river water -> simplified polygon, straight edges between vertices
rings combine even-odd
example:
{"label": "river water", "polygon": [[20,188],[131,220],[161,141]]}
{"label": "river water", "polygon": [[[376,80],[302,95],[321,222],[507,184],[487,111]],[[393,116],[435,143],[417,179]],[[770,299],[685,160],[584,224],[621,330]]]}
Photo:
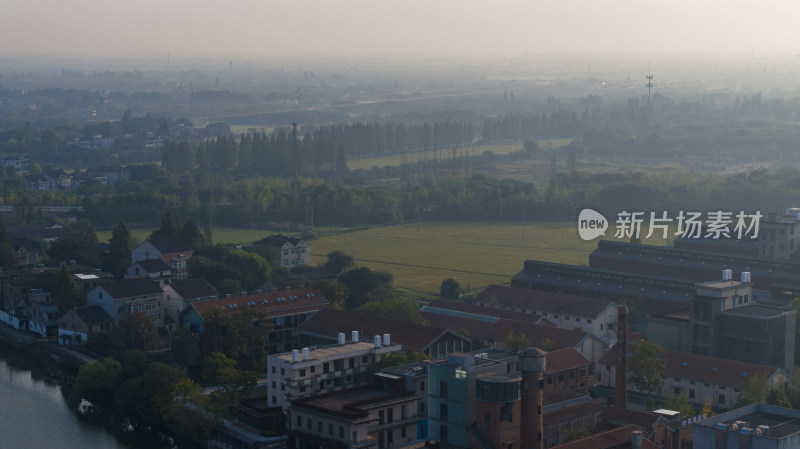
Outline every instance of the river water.
{"label": "river water", "polygon": [[24,356],[2,347],[4,343],[0,342],[0,448],[35,448],[132,449],[120,442],[102,427],[97,427],[80,420],[69,408],[58,385],[47,381],[38,375],[32,373],[30,363]]}

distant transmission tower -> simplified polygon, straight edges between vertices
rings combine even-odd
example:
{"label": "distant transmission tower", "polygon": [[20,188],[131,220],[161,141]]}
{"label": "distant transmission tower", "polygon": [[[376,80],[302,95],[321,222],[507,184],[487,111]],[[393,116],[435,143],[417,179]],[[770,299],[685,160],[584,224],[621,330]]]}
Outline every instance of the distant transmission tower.
{"label": "distant transmission tower", "polygon": [[649,75],[646,75],[647,82],[646,86],[648,89],[648,126],[652,125],[651,124],[652,107],[651,104],[651,89],[653,86],[652,79],[653,81],[653,75],[651,74],[647,74]]}

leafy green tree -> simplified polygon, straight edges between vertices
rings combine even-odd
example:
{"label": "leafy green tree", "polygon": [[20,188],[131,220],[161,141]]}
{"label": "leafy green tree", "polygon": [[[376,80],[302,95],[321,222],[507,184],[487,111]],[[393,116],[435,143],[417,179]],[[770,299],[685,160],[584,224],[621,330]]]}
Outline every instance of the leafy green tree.
{"label": "leafy green tree", "polygon": [[315,286],[331,305],[333,307],[339,310],[345,309],[344,308],[348,294],[346,285],[342,283],[330,281],[331,280],[323,279],[316,282]]}
{"label": "leafy green tree", "polygon": [[453,278],[448,278],[443,280],[440,289],[440,298],[450,300],[455,300],[459,298],[461,290],[459,283]]}
{"label": "leafy green tree", "polygon": [[190,364],[199,354],[199,337],[195,334],[189,332],[180,326],[175,333],[174,332],[170,338],[170,349],[173,362],[179,363],[184,368]]}
{"label": "leafy green tree", "polygon": [[154,362],[149,362],[145,371],[140,376],[129,378],[122,383],[117,393],[118,401],[118,407],[128,416],[156,426],[164,426],[164,417],[173,401],[176,387],[183,377],[183,373],[178,369],[162,363]]}
{"label": "leafy green tree", "polygon": [[180,232],[180,238],[191,248],[196,251],[205,247],[209,244],[209,240],[196,224],[193,220],[188,220],[183,226]]}
{"label": "leafy green tree", "polygon": [[121,221],[116,227],[112,229],[112,237],[109,243],[109,250],[107,257],[105,269],[114,274],[116,278],[121,278],[129,265],[130,267],[131,254],[134,247],[133,239],[125,223]]}
{"label": "leafy green tree", "polygon": [[81,367],[75,379],[74,388],[75,392],[82,398],[87,400],[93,404],[102,407],[106,407],[113,406],[113,401],[115,393],[120,381],[121,367],[120,363],[114,359],[109,357],[101,361],[95,360]]}
{"label": "leafy green tree", "polygon": [[234,313],[215,310],[206,317],[205,332],[205,348],[208,353],[218,352],[234,360],[242,369],[259,370],[266,363],[267,349],[267,337],[270,330],[270,326],[267,313],[263,308],[251,307]]}
{"label": "leafy green tree", "polygon": [[664,398],[664,402],[665,408],[672,410],[678,411],[682,414],[691,416],[695,414],[694,408],[688,399],[686,393],[682,391],[680,394],[675,394],[669,395]]}
{"label": "leafy green tree", "polygon": [[628,382],[633,384],[639,391],[646,392],[652,401],[652,393],[659,393],[663,384],[663,380],[666,367],[666,362],[662,357],[664,353],[664,349],[660,345],[650,342],[644,341],[637,344],[635,353],[629,358],[628,365]]}
{"label": "leafy green tree", "polygon": [[524,333],[520,331],[515,335],[512,330],[509,330],[505,340],[503,349],[507,351],[518,352],[528,347],[532,344],[530,340]]}
{"label": "leafy green tree", "polygon": [[333,276],[337,276],[354,265],[354,260],[352,256],[338,250],[334,250],[328,254],[327,261],[324,266]]}
{"label": "leafy green tree", "polygon": [[5,220],[0,217],[0,267],[7,269],[14,269],[17,265],[17,256],[12,247],[5,225]]}
{"label": "leafy green tree", "polygon": [[57,285],[52,293],[58,298],[59,314],[63,314],[68,310],[74,307],[82,306],[86,303],[86,299],[82,294],[71,271],[68,269],[66,265],[62,265],[58,272]]}
{"label": "leafy green tree", "polygon": [[391,285],[392,279],[391,274],[384,272],[376,272],[364,267],[358,267],[344,272],[339,277],[339,281],[347,286],[349,296],[344,307],[349,310],[354,310],[371,301],[380,301],[385,299],[391,297]]}
{"label": "leafy green tree", "polygon": [[158,343],[158,336],[154,322],[145,312],[135,312],[121,319],[114,330],[115,337],[125,349],[139,349],[143,351],[151,350],[157,347]]}
{"label": "leafy green tree", "polygon": [[767,393],[765,398],[765,402],[770,405],[780,406],[778,407],[792,408],[792,404],[788,399],[786,395],[781,389],[775,388],[770,388]]}
{"label": "leafy green tree", "polygon": [[205,381],[208,385],[212,385],[219,386],[230,398],[230,403],[234,403],[234,398],[233,394],[236,390],[252,388],[256,383],[259,375],[254,371],[237,369],[236,361],[221,353],[214,352],[207,357],[204,364],[203,376]]}
{"label": "leafy green tree", "polygon": [[399,298],[391,298],[383,301],[375,301],[369,302],[358,308],[356,312],[366,315],[400,321],[415,324],[424,324],[425,322],[416,306],[409,301]]}
{"label": "leafy green tree", "polygon": [[160,226],[157,230],[153,231],[150,235],[150,238],[163,237],[176,237],[180,236],[181,232],[180,226],[176,224],[174,220],[170,211],[166,211],[166,213],[162,216]]}

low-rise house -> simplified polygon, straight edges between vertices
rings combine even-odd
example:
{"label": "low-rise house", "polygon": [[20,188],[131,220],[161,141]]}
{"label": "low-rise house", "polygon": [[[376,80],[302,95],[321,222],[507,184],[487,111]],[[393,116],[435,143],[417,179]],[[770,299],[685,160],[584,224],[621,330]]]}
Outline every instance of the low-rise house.
{"label": "low-rise house", "polygon": [[8,169],[10,168],[16,171],[17,173],[26,174],[28,166],[29,161],[27,158],[20,156],[12,156],[4,158],[3,163],[4,169]]}
{"label": "low-rise house", "polygon": [[186,243],[175,237],[160,237],[148,239],[133,250],[131,256],[131,263],[134,264],[139,261],[156,258],[167,264],[172,270],[174,276],[178,279],[184,279],[188,277],[186,262],[193,254],[193,250]]}
{"label": "low-rise house", "polygon": [[165,295],[165,318],[169,317],[177,324],[180,314],[191,304],[197,302],[204,302],[218,299],[219,295],[215,289],[203,279],[195,278],[180,280],[175,280],[167,284],[162,287]]}
{"label": "low-rise house", "polygon": [[[713,407],[726,409],[732,407],[745,389],[749,387],[749,380],[757,376],[766,380],[767,385],[783,389],[790,376],[781,368],[698,354],[668,350],[660,358],[665,361],[666,365],[662,389],[660,395],[686,394],[690,403],[702,405],[708,397]],[[600,372],[601,384],[612,389],[615,384],[617,348],[616,344],[600,361],[601,367]],[[627,357],[631,357],[637,350],[636,343],[628,342],[628,352]],[[628,391],[636,391],[634,385],[628,384]]]}
{"label": "low-rise house", "polygon": [[111,332],[113,325],[113,319],[98,305],[88,305],[78,308],[69,310],[58,318],[58,338],[60,344],[73,344],[86,342],[90,335],[100,332]]}
{"label": "low-rise house", "polygon": [[125,317],[137,312],[142,312],[148,315],[158,327],[163,324],[163,292],[157,283],[147,278],[141,279],[128,279],[100,285],[89,292],[87,296],[87,304],[100,306],[113,320],[115,324]]}
{"label": "low-rise house", "polygon": [[286,237],[281,234],[272,235],[256,242],[252,244],[258,246],[262,245],[269,246],[276,249],[279,253],[281,266],[290,269],[294,267],[305,266],[310,265],[310,244],[299,238]]}
{"label": "low-rise house", "polygon": [[124,276],[125,279],[149,278],[159,284],[159,286],[164,287],[173,277],[171,267],[161,260],[155,258],[136,261],[129,267]]}
{"label": "low-rise house", "polygon": [[627,426],[592,435],[587,437],[562,444],[553,447],[560,449],[659,449],[659,446],[653,442],[645,438],[644,432],[635,425]]}

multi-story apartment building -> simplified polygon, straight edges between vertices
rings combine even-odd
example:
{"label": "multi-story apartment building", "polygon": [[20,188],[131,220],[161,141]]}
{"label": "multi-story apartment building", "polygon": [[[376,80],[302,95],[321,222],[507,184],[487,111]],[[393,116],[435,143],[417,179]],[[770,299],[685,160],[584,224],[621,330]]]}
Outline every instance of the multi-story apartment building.
{"label": "multi-story apartment building", "polygon": [[352,331],[351,342],[346,342],[344,334],[339,334],[338,344],[311,349],[307,348],[268,356],[267,363],[267,392],[270,407],[281,407],[286,411],[294,398],[328,393],[365,385],[368,381],[367,368],[390,354],[401,350],[401,345],[391,343],[391,338],[389,334],[374,337],[373,341],[360,341],[358,331]]}
{"label": "multi-story apartment building", "polygon": [[288,411],[287,422],[289,438],[289,447],[300,448],[324,447],[350,449],[405,447],[417,442],[419,438],[416,428],[420,419],[418,413],[418,402],[420,398],[412,391],[408,391],[370,387],[361,387],[294,400]]}

